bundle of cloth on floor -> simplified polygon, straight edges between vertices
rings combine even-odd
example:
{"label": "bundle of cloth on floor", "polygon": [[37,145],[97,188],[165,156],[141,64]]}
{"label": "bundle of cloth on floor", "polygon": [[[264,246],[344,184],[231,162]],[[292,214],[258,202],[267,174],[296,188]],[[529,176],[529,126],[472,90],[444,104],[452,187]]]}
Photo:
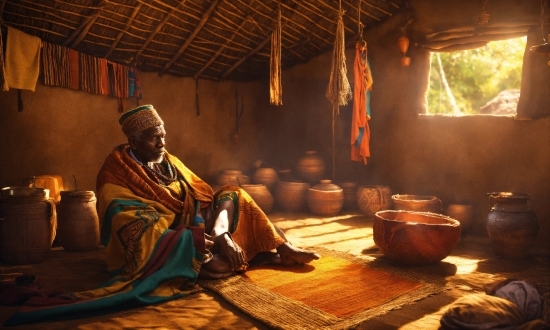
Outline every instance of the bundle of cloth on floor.
{"label": "bundle of cloth on floor", "polygon": [[460,298],[450,305],[440,320],[441,329],[448,330],[469,330],[494,329],[535,330],[550,329],[550,292],[540,293],[535,283],[529,283],[523,280],[513,279],[508,279],[484,287],[485,294],[471,294]]}

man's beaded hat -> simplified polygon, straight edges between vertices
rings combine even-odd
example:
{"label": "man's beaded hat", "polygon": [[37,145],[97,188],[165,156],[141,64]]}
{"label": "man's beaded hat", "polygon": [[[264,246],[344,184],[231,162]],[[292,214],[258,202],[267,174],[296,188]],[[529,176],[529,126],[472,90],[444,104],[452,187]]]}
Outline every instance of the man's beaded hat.
{"label": "man's beaded hat", "polygon": [[157,112],[152,105],[143,105],[128,111],[120,117],[119,122],[122,126],[122,130],[127,137],[131,136],[142,131],[152,127],[158,126],[164,124]]}

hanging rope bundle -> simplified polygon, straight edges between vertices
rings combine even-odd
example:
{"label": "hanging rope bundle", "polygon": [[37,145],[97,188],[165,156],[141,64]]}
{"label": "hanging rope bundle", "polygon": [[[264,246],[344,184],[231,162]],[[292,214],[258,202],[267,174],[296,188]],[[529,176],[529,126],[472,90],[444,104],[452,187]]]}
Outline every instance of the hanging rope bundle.
{"label": "hanging rope bundle", "polygon": [[333,113],[335,112],[339,114],[339,105],[347,105],[348,101],[352,99],[352,91],[347,77],[347,73],[345,51],[345,39],[343,17],[344,11],[340,9],[338,19],[334,45],[334,49],[333,54],[329,84],[326,92],[326,96],[333,106]]}
{"label": "hanging rope bundle", "polygon": [[281,7],[279,2],[277,26],[272,33],[271,40],[270,74],[270,104],[275,105],[282,105],[282,91],[281,68],[281,32],[282,28],[281,21]]}

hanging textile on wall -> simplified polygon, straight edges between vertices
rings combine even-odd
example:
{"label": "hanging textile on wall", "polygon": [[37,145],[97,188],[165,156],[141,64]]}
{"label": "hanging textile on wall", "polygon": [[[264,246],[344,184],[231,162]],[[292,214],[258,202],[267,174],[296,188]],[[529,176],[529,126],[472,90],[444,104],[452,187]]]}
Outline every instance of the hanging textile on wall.
{"label": "hanging textile on wall", "polygon": [[371,116],[370,105],[370,92],[372,89],[373,81],[370,68],[367,57],[367,45],[364,41],[356,44],[354,64],[354,97],[351,130],[351,159],[354,161],[362,161],[367,165],[367,158],[370,157],[370,150],[369,146],[370,138],[370,130],[368,124]]}
{"label": "hanging textile on wall", "polygon": [[138,99],[142,98],[141,80],[139,78],[138,72],[135,68],[115,63],[102,58],[94,57],[63,46],[42,42],[42,61],[43,81],[44,85],[69,88],[100,95],[107,95],[121,99],[135,97]]}
{"label": "hanging textile on wall", "polygon": [[344,11],[340,9],[338,18],[331,69],[329,84],[326,92],[326,96],[333,105],[333,112],[339,113],[339,105],[347,105],[348,101],[352,99],[352,93],[350,85],[347,78],[347,73],[345,51],[345,34],[343,20]]}
{"label": "hanging textile on wall", "polygon": [[7,31],[5,62],[5,77],[7,82],[8,88],[22,89],[35,91],[36,85],[38,79],[40,67],[40,56],[41,40],[37,37],[29,35],[21,31],[8,26]]}
{"label": "hanging textile on wall", "polygon": [[279,3],[277,26],[272,33],[271,40],[270,74],[270,104],[275,105],[282,105],[282,89],[281,66],[281,50],[282,46],[281,41],[281,33],[282,29],[281,22],[281,8]]}

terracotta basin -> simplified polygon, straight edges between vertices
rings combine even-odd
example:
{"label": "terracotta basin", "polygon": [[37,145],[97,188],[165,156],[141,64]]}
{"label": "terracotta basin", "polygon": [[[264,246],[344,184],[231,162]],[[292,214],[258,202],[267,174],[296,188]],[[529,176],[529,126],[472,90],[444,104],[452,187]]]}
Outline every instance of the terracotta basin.
{"label": "terracotta basin", "polygon": [[401,210],[384,210],[376,213],[374,218],[373,229],[374,242],[388,259],[406,265],[426,265],[436,263],[450,255],[460,238],[461,229],[460,222],[447,216],[428,212],[420,212]]}

